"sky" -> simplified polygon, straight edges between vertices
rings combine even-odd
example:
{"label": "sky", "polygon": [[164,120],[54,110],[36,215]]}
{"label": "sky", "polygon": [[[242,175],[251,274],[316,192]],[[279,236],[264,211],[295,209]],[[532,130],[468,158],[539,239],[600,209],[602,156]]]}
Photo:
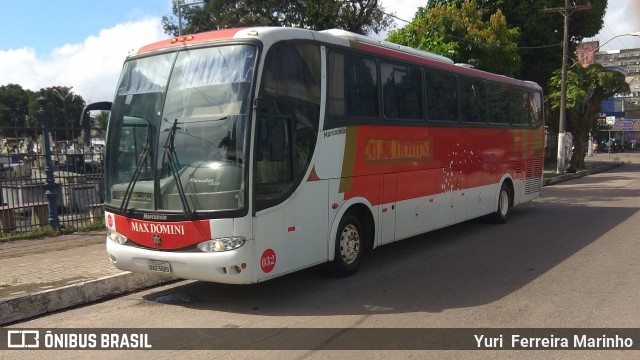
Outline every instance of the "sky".
{"label": "sky", "polygon": [[[73,87],[73,93],[80,95],[88,102],[112,100],[120,70],[127,55],[146,44],[170,37],[162,31],[161,16],[171,14],[171,0],[31,0],[23,1],[3,0],[0,15],[0,33],[4,35],[0,43],[0,86],[14,83],[34,91],[51,86],[62,86]],[[602,45],[614,36],[640,31],[640,0],[609,0],[604,29],[592,40],[599,40]],[[398,18],[411,21],[418,7],[426,5],[427,0],[380,0],[387,13],[394,13]],[[631,48],[640,48],[640,37],[621,36],[603,46],[603,50]],[[398,26],[405,26],[404,22],[396,20]]]}

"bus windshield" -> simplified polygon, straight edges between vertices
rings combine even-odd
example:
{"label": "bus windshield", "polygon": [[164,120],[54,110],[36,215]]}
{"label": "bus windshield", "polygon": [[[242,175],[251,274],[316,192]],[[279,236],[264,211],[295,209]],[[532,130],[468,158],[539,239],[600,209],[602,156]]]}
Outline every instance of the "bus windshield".
{"label": "bus windshield", "polygon": [[245,132],[250,104],[249,99],[257,48],[249,45],[230,45],[182,51],[135,59],[126,62],[119,83],[108,127],[107,151],[111,154],[105,165],[106,202],[114,206],[129,209],[190,212],[240,209],[245,206],[245,179],[247,151]]}

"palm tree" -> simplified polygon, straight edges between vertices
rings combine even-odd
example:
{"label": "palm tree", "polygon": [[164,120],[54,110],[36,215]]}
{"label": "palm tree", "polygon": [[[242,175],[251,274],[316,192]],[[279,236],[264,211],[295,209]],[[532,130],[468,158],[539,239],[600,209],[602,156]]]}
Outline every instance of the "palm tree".
{"label": "palm tree", "polygon": [[106,130],[106,128],[110,113],[107,111],[101,111],[98,115],[93,118],[93,125],[94,125],[91,129],[92,137],[104,138]]}

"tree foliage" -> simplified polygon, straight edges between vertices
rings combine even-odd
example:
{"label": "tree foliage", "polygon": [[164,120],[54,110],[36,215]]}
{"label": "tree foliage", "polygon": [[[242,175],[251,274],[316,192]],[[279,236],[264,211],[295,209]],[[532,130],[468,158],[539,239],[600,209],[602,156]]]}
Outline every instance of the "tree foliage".
{"label": "tree foliage", "polygon": [[[579,67],[571,68],[567,73],[567,94],[566,98],[567,116],[567,131],[572,133],[574,142],[574,149],[570,163],[577,168],[584,168],[584,161],[589,133],[595,133],[598,129],[598,124],[601,102],[617,94],[623,94],[631,91],[625,79],[625,75],[620,72],[605,69],[602,65],[594,64],[585,68]],[[547,97],[553,109],[559,109],[561,98],[561,71],[557,70],[550,81],[550,91]]]}
{"label": "tree foliage", "polygon": [[10,134],[8,128],[25,127],[29,112],[29,107],[31,92],[23,90],[20,85],[14,84],[9,84],[4,86],[0,86],[0,127],[5,128],[4,133],[6,135]]}
{"label": "tree foliage", "polygon": [[21,136],[35,136],[35,131],[40,128],[41,122],[45,120],[49,121],[53,138],[57,140],[66,140],[74,138],[80,135],[77,122],[85,102],[82,97],[73,93],[69,87],[57,86],[45,88],[42,92],[47,100],[44,107],[44,119],[39,116],[40,104],[35,100],[41,96],[41,92],[36,92],[25,89],[16,84],[0,85],[0,126],[3,135],[10,137]]}
{"label": "tree foliage", "polygon": [[108,111],[102,111],[96,115],[94,119],[95,128],[92,131],[92,136],[101,137],[105,137],[106,130],[108,121],[110,114]]}
{"label": "tree foliage", "polygon": [[[555,69],[561,68],[563,27],[564,17],[558,13],[544,13],[544,9],[563,7],[565,0],[476,0],[477,5],[483,10],[483,18],[486,22],[488,15],[500,10],[506,18],[508,28],[515,28],[519,30],[518,53],[521,59],[521,66],[517,76],[523,79],[535,81],[545,88]],[[570,53],[574,53],[576,45],[580,43],[583,39],[595,36],[602,28],[608,0],[571,0],[570,5],[582,5],[589,3],[591,7],[589,11],[578,11],[571,14],[569,24],[569,41]],[[465,0],[429,0],[427,9],[442,5],[452,5],[460,9]]]}
{"label": "tree foliage", "polygon": [[[183,33],[193,33],[227,28],[253,26],[280,26],[297,27],[316,30],[338,28],[366,35],[373,33],[378,33],[388,28],[392,22],[392,18],[384,12],[384,8],[379,4],[378,0],[283,0],[212,0],[209,4],[199,7],[182,7],[182,15]],[[178,34],[177,6],[174,1],[173,16],[163,16],[162,22],[165,32],[174,36]]]}
{"label": "tree foliage", "polygon": [[79,123],[79,118],[83,108],[86,104],[82,97],[73,93],[70,87],[54,86],[43,89],[44,96],[47,99],[46,104],[47,109],[45,113],[46,119],[49,123],[50,131],[55,140],[71,140],[80,137]]}
{"label": "tree foliage", "polygon": [[441,4],[419,9],[411,24],[390,33],[387,40],[393,42],[436,53],[452,58],[455,62],[468,63],[480,69],[511,76],[515,75],[520,70],[520,58],[517,53],[518,30],[513,28],[509,29],[505,18],[500,9],[491,14],[486,14],[474,1],[468,0],[461,4],[459,9],[456,5]]}

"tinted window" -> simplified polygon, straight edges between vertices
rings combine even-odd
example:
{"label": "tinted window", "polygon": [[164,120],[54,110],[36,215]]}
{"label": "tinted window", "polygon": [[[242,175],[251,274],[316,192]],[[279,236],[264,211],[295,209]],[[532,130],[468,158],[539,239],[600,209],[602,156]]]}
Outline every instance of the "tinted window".
{"label": "tinted window", "polygon": [[527,91],[520,89],[510,88],[509,93],[510,115],[510,119],[512,124],[517,125],[529,125],[529,108],[528,95]]}
{"label": "tinted window", "polygon": [[482,80],[465,77],[460,77],[461,120],[464,122],[475,123],[482,123],[486,121],[485,83]]}
{"label": "tinted window", "polygon": [[423,118],[422,92],[422,74],[420,69],[407,66],[385,63],[381,63],[381,75],[383,90],[383,101],[384,117],[389,118],[412,119],[419,119]]}
{"label": "tinted window", "polygon": [[541,93],[537,92],[531,92],[529,98],[530,100],[529,105],[530,103],[531,124],[535,126],[541,124],[543,120],[542,107],[542,98]]}
{"label": "tinted window", "polygon": [[426,83],[427,109],[427,119],[431,121],[445,121],[458,122],[458,106],[457,83],[457,77],[452,74],[438,71],[428,70],[426,73],[425,85]]}
{"label": "tinted window", "polygon": [[509,124],[508,87],[506,86],[493,83],[487,83],[487,115],[490,123],[501,124]]}
{"label": "tinted window", "polygon": [[379,116],[377,77],[377,69],[375,61],[371,59],[359,56],[332,52],[329,58],[329,113],[333,115],[375,117]]}

